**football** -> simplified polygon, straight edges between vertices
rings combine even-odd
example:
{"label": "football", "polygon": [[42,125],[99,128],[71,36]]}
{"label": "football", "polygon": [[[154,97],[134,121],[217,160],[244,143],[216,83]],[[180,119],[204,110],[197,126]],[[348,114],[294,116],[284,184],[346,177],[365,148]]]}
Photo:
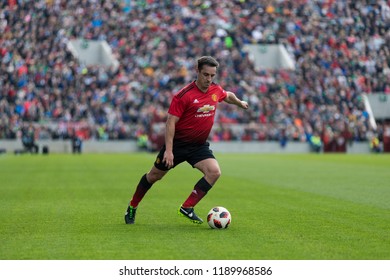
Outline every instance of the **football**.
{"label": "football", "polygon": [[225,229],[230,225],[231,221],[231,214],[226,208],[219,206],[212,208],[209,212],[207,216],[207,221],[210,227],[214,229]]}

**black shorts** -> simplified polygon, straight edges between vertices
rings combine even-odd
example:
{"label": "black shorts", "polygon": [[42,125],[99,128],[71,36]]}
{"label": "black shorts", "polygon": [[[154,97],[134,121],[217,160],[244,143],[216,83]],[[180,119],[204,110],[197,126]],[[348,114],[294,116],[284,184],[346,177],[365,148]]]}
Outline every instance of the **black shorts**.
{"label": "black shorts", "polygon": [[[213,154],[211,149],[209,148],[210,144],[207,142],[203,144],[196,144],[180,142],[174,142],[173,146],[174,164],[173,168],[182,162],[187,161],[193,167],[197,163],[205,159],[211,158],[215,158]],[[169,170],[163,162],[162,162],[165,150],[165,145],[164,145],[157,156],[154,166],[160,170],[166,171]]]}

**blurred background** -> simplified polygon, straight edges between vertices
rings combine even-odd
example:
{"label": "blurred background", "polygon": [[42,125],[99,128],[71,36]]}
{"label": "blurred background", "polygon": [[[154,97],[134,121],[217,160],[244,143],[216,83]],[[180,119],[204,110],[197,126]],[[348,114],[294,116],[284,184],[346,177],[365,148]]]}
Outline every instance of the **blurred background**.
{"label": "blurred background", "polygon": [[84,0],[2,0],[0,6],[0,152],[33,153],[98,151],[123,152],[137,150],[156,151],[163,143],[165,118],[171,98],[183,85],[195,79],[195,63],[197,58],[204,55],[212,55],[221,63],[216,82],[250,104],[250,110],[243,111],[221,103],[210,140],[224,151],[229,144],[241,151],[246,147],[253,151],[346,152],[390,152],[390,1],[305,0],[287,1],[282,0],[256,1],[252,0],[220,1]]}

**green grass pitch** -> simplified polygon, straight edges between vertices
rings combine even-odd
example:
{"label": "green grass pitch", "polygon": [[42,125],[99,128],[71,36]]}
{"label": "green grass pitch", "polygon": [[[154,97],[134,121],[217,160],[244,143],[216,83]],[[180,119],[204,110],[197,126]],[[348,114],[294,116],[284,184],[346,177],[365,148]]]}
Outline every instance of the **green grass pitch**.
{"label": "green grass pitch", "polygon": [[207,260],[215,259],[234,260],[390,260],[390,155],[328,155],[308,154],[304,155],[256,154],[216,154],[222,170],[222,176],[215,186],[196,208],[197,214],[204,218],[212,207],[219,205],[228,208],[232,215],[232,225],[226,230],[211,230],[207,224],[196,225],[177,215],[177,209],[191,191],[195,182],[201,177],[201,173],[184,163],[168,173],[162,181],[156,183],[139,206],[135,225],[124,225],[123,215],[127,204],[142,174],[150,169],[156,154],[137,153],[133,154],[31,155],[0,155],[0,260],[38,259],[43,260]]}

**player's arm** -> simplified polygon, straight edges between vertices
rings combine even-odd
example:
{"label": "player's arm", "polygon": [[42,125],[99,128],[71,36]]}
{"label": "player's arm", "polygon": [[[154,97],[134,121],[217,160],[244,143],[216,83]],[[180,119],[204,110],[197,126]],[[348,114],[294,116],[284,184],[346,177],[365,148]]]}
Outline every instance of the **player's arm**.
{"label": "player's arm", "polygon": [[227,97],[223,100],[226,102],[230,104],[233,104],[241,108],[246,109],[248,108],[248,103],[245,101],[240,100],[233,92],[227,91]]}
{"label": "player's arm", "polygon": [[166,148],[164,154],[163,161],[168,168],[171,168],[173,165],[173,158],[174,160],[173,151],[173,140],[175,132],[175,126],[179,119],[180,118],[171,114],[168,114],[168,117],[166,122],[165,141],[165,146]]}

